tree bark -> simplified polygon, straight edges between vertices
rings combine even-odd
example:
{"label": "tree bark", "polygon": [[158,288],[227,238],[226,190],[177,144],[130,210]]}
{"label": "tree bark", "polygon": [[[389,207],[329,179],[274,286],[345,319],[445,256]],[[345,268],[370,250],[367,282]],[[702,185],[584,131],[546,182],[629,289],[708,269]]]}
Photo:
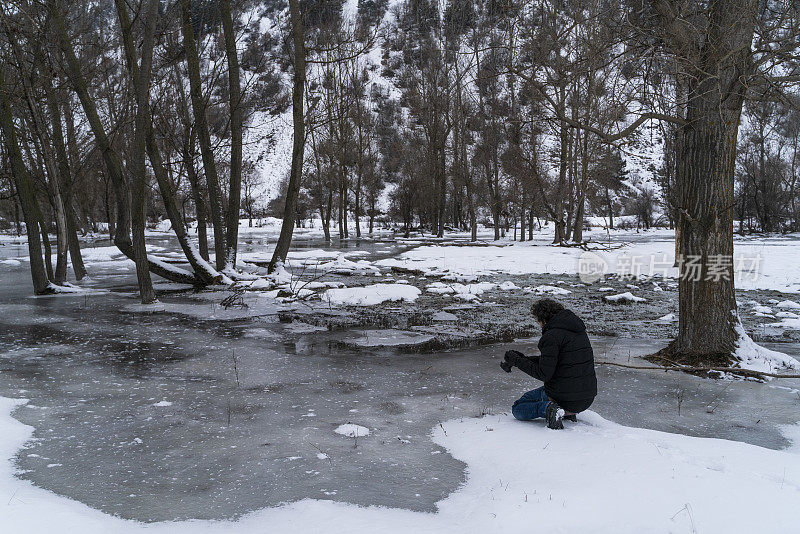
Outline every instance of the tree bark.
{"label": "tree bark", "polygon": [[287,190],[281,232],[272,258],[268,270],[272,273],[277,267],[285,262],[291,242],[295,209],[300,188],[304,159],[305,137],[304,96],[306,77],[306,62],[304,36],[299,0],[289,0],[289,6],[294,52],[294,76],[292,96],[293,132],[293,148],[289,183]]}
{"label": "tree bark", "polygon": [[[53,150],[53,144],[39,106],[33,94],[33,87],[37,79],[35,66],[27,73],[23,72],[24,58],[17,42],[12,40],[12,49],[16,57],[26,103],[30,112],[32,129],[39,142],[34,142],[34,148],[43,163],[43,176],[52,205],[56,228],[57,245],[56,250],[56,266],[55,273],[51,272],[50,251],[47,220],[42,216],[40,220],[42,234],[45,247],[46,263],[48,270],[48,275],[54,283],[61,285],[66,281],[68,248],[67,241],[67,227],[65,210],[60,191],[59,176],[59,170]],[[34,56],[36,62],[43,66],[44,60],[38,48]]]}
{"label": "tree bark", "polygon": [[35,196],[35,192],[32,179],[25,165],[16,134],[11,109],[10,97],[4,74],[6,68],[5,64],[0,64],[0,131],[2,131],[5,148],[11,164],[11,168],[26,224],[31,274],[35,295],[51,293],[53,290],[47,275],[42,255],[41,241],[39,235],[40,213]]}
{"label": "tree bark", "polygon": [[226,254],[225,233],[223,225],[223,212],[220,185],[206,117],[206,102],[202,93],[198,51],[192,23],[191,0],[181,0],[182,22],[182,30],[187,63],[187,67],[190,83],[190,94],[195,124],[201,151],[201,155],[208,191],[214,238],[215,261],[217,270],[224,269],[226,262]]}
{"label": "tree bark", "polygon": [[[733,253],[734,174],[738,129],[746,88],[757,0],[728,0],[713,4],[707,37],[708,49],[695,59],[688,76],[688,97],[686,109],[686,123],[680,130],[681,149],[677,171],[677,181],[679,197],[678,241],[680,260],[678,336],[665,351],[690,362],[729,363],[738,341],[740,327],[734,290]],[[709,272],[709,264],[725,257],[729,263],[718,277]],[[695,276],[690,260],[700,263],[699,276]]]}
{"label": "tree bark", "polygon": [[174,81],[178,97],[177,101],[179,113],[184,127],[184,137],[182,151],[188,179],[190,183],[192,196],[195,206],[200,257],[208,263],[209,260],[207,229],[207,212],[205,198],[205,189],[198,177],[195,165],[195,130],[192,125],[186,100],[183,85],[176,65],[173,69]]}
{"label": "tree bark", "polygon": [[226,264],[228,269],[235,269],[238,240],[239,216],[241,198],[242,166],[243,124],[241,104],[241,97],[240,70],[231,10],[230,0],[221,0],[219,4],[222,22],[229,73],[229,86],[231,137],[231,150],[230,177],[227,219],[226,252]]}
{"label": "tree bark", "polygon": [[186,139],[183,150],[183,154],[187,171],[187,176],[190,183],[193,198],[195,205],[197,230],[200,256],[206,261],[209,261],[209,256],[207,232],[207,223],[205,203],[203,192],[194,165],[194,154],[192,147],[194,142],[192,134],[186,131]]}
{"label": "tree bark", "polygon": [[62,117],[60,103],[55,93],[56,89],[52,84],[53,79],[51,78],[46,93],[52,125],[52,134],[56,155],[59,176],[61,183],[61,196],[65,212],[65,220],[67,243],[75,277],[79,281],[86,276],[87,272],[83,262],[75,222],[72,192],[73,183],[72,174],[68,157],[62,124]]}
{"label": "tree bark", "polygon": [[[148,4],[141,6],[144,11],[144,33],[141,48],[142,52],[141,63],[137,74],[133,68],[133,64],[130,65],[135,80],[136,108],[134,140],[132,153],[131,200],[131,216],[133,240],[137,276],[142,304],[150,304],[157,300],[152,284],[147,257],[145,237],[147,177],[146,164],[146,157],[149,132],[151,125],[149,95],[150,91],[155,27],[158,13],[158,0],[149,0]],[[125,18],[127,18],[127,8],[122,0],[116,0],[120,23],[125,31]],[[128,57],[129,63],[136,61],[135,57]]]}

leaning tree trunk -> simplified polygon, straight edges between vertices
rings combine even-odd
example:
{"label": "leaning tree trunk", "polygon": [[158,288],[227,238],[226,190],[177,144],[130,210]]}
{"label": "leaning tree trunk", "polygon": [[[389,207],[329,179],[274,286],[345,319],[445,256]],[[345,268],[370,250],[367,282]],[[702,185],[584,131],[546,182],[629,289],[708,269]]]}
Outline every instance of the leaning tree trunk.
{"label": "leaning tree trunk", "polygon": [[37,204],[33,182],[24,162],[19,146],[14,127],[9,96],[4,75],[5,65],[0,64],[0,127],[6,151],[10,161],[12,174],[14,178],[26,225],[31,273],[35,294],[39,295],[52,292],[52,287],[48,278],[42,256],[41,240],[38,233],[40,224],[39,215],[40,211]]}
{"label": "leaning tree trunk", "polygon": [[[127,184],[123,173],[121,160],[111,143],[100,118],[95,102],[89,94],[87,81],[81,72],[79,63],[66,28],[63,16],[56,2],[51,0],[46,4],[54,22],[58,41],[64,57],[66,69],[72,85],[80,101],[96,143],[115,194],[115,217],[108,217],[109,233],[118,249],[128,258],[136,262],[136,252],[131,242],[131,216]],[[197,278],[187,271],[169,266],[162,262],[148,258],[148,267],[151,272],[171,281],[180,283],[197,284]]]}
{"label": "leaning tree trunk", "polygon": [[190,183],[192,195],[195,205],[198,238],[200,255],[205,261],[209,260],[206,211],[204,198],[200,183],[195,170],[193,152],[191,148],[194,142],[192,138],[192,134],[186,131],[186,139],[183,149],[184,161],[186,166],[188,179]]}
{"label": "leaning tree trunk", "polygon": [[198,177],[195,166],[195,132],[191,122],[181,79],[176,65],[173,70],[178,97],[178,108],[184,129],[184,135],[182,153],[187,172],[187,176],[190,183],[192,196],[195,206],[200,256],[205,262],[209,261],[207,229],[207,215],[204,188]]}
{"label": "leaning tree trunk", "polygon": [[[50,256],[50,247],[47,232],[48,225],[44,217],[40,215],[40,221],[43,240],[45,245],[46,265],[50,279],[56,284],[61,285],[66,281],[67,271],[67,256],[68,252],[66,218],[65,210],[60,191],[59,180],[59,171],[48,131],[38,103],[34,98],[33,87],[36,77],[36,70],[31,70],[29,74],[30,78],[22,71],[23,59],[17,43],[13,43],[12,47],[19,62],[23,91],[30,113],[32,130],[39,142],[34,141],[34,147],[44,165],[42,173],[52,205],[56,228],[57,243],[56,252],[56,268],[54,273],[50,272],[52,268]],[[35,56],[35,60],[40,63],[45,63],[43,57],[38,50]]]}
{"label": "leaning tree trunk", "polygon": [[294,53],[294,76],[292,96],[293,130],[293,147],[289,183],[287,189],[281,232],[272,258],[269,265],[269,271],[273,272],[279,264],[283,264],[287,256],[291,242],[297,200],[300,188],[304,157],[305,139],[304,95],[306,76],[306,63],[304,37],[301,12],[299,0],[289,0],[289,5]]}
{"label": "leaning tree trunk", "polygon": [[206,115],[206,102],[202,92],[198,51],[192,21],[191,0],[181,0],[182,28],[187,67],[190,83],[190,91],[191,101],[208,191],[211,216],[213,225],[215,257],[215,263],[218,270],[224,269],[226,263],[225,258],[226,251],[221,192],[215,160]]}
{"label": "leaning tree trunk", "polygon": [[121,26],[124,46],[130,73],[137,96],[138,104],[146,116],[142,118],[142,123],[145,128],[146,142],[146,152],[150,160],[157,182],[168,218],[184,254],[202,284],[210,284],[220,281],[223,277],[201,255],[190,240],[175,200],[175,194],[161,155],[160,149],[156,141],[149,104],[149,84],[145,84],[149,75],[142,70],[150,61],[149,55],[142,54],[142,67],[138,67],[132,32],[132,25],[123,0],[116,0],[117,8]]}

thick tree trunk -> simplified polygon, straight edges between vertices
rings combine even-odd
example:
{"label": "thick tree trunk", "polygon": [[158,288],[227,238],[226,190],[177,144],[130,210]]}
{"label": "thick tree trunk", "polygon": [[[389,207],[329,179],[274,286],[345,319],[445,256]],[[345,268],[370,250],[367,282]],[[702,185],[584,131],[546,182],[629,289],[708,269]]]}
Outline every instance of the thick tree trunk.
{"label": "thick tree trunk", "polygon": [[[145,235],[147,178],[146,161],[147,147],[151,125],[149,92],[150,93],[154,35],[158,10],[158,0],[150,0],[148,4],[142,6],[144,12],[144,34],[141,48],[142,52],[141,64],[137,74],[133,68],[134,57],[129,57],[131,71],[135,77],[136,109],[134,139],[132,154],[131,199],[131,215],[133,242],[137,276],[141,301],[144,305],[156,302],[156,296],[152,284],[147,257]],[[120,14],[120,21],[125,32],[124,18],[127,18],[127,12],[123,0],[116,0],[118,12],[120,9],[125,14]]]}
{"label": "thick tree trunk", "polygon": [[236,265],[236,257],[238,245],[239,214],[241,198],[242,164],[243,125],[241,103],[241,91],[239,62],[234,31],[230,0],[219,1],[228,66],[231,136],[231,155],[229,189],[227,220],[226,251],[226,265],[228,269],[234,270]]}
{"label": "thick tree trunk", "polygon": [[740,327],[734,290],[733,245],[734,173],[738,130],[750,60],[749,52],[754,28],[756,0],[731,0],[714,3],[708,37],[709,47],[700,63],[690,72],[685,125],[681,127],[681,150],[677,168],[678,202],[678,247],[680,271],[679,288],[679,335],[665,351],[686,361],[710,364],[728,364],[739,340]]}
{"label": "thick tree trunk", "polygon": [[581,243],[583,240],[583,231],[584,209],[584,205],[585,201],[581,193],[578,200],[578,204],[576,209],[576,213],[573,230],[573,242],[577,243]]}
{"label": "thick tree trunk", "polygon": [[9,94],[4,75],[5,65],[0,64],[0,130],[11,165],[11,169],[25,220],[27,234],[31,274],[35,294],[39,295],[52,292],[52,287],[48,278],[42,256],[42,251],[39,230],[40,223],[39,216],[40,212],[36,200],[33,182],[24,162],[17,139],[12,116]]}
{"label": "thick tree trunk", "polygon": [[299,0],[289,0],[289,6],[294,52],[294,76],[292,96],[293,130],[293,148],[289,182],[287,190],[281,231],[269,268],[270,273],[278,266],[284,263],[290,247],[293,230],[293,223],[297,200],[299,194],[304,160],[305,136],[304,96],[306,76],[306,64],[304,36],[301,10]]}
{"label": "thick tree trunk", "polygon": [[562,244],[565,239],[566,225],[566,221],[562,218],[554,221],[554,226],[555,228],[553,244]]}
{"label": "thick tree trunk", "polygon": [[[681,208],[678,224],[678,262],[681,270],[679,284],[679,335],[671,346],[672,351],[695,361],[707,363],[728,363],[738,337],[734,327],[738,324],[733,277],[733,198],[734,164],[738,126],[738,116],[703,117],[693,121],[691,126],[683,127],[684,149],[681,156],[679,188]],[[728,265],[718,276],[708,270],[710,265],[720,262],[723,257]]]}
{"label": "thick tree trunk", "polygon": [[534,216],[533,209],[532,207],[529,213],[528,224],[528,237],[529,241],[533,241],[534,221],[533,222]]}
{"label": "thick tree trunk", "polygon": [[573,232],[573,242],[580,243],[583,241],[583,226],[585,211],[585,202],[589,179],[589,160],[588,133],[585,133],[582,139],[581,148],[581,169],[577,202]]}
{"label": "thick tree trunk", "polygon": [[214,239],[215,261],[217,270],[224,269],[226,262],[226,252],[225,233],[223,225],[223,210],[220,185],[206,116],[206,103],[202,91],[198,52],[192,23],[191,0],[181,0],[182,22],[182,30],[187,63],[187,67],[190,83],[190,94],[195,123],[208,190],[211,216],[213,225]]}

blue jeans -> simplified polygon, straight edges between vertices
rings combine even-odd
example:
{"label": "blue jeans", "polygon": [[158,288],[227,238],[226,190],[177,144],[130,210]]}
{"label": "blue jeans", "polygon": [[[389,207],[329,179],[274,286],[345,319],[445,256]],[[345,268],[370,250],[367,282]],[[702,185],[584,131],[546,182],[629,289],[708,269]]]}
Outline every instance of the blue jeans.
{"label": "blue jeans", "polygon": [[545,418],[547,406],[550,402],[546,394],[543,386],[527,392],[512,405],[512,414],[516,419],[525,421],[540,418]]}

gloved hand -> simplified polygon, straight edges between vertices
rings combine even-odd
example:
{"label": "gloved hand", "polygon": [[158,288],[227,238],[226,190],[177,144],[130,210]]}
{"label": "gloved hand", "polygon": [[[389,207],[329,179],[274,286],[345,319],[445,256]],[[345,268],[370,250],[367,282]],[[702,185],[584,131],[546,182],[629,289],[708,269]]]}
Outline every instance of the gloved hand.
{"label": "gloved hand", "polygon": [[512,364],[517,358],[524,357],[524,356],[521,352],[514,350],[507,350],[504,356],[504,360]]}
{"label": "gloved hand", "polygon": [[505,361],[500,362],[500,365],[503,370],[508,373],[512,372],[513,365],[507,361],[503,360]]}

